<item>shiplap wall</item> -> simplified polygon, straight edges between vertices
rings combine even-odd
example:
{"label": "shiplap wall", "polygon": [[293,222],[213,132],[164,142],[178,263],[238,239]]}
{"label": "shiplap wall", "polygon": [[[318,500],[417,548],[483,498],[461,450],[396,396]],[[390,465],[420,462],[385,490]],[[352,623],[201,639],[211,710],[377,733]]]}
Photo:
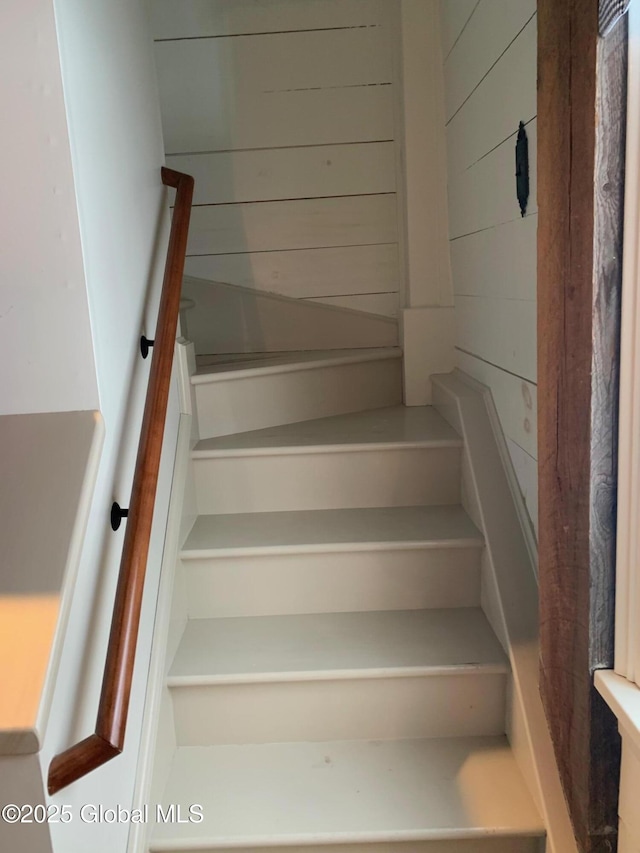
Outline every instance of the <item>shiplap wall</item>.
{"label": "shiplap wall", "polygon": [[397,238],[393,27],[389,19],[393,4],[380,0],[149,0],[160,92],[167,165],[195,176],[196,192],[186,270],[188,275],[388,316],[398,313],[399,268]]}
{"label": "shiplap wall", "polygon": [[[451,261],[455,296],[457,361],[461,369],[491,387],[516,473],[533,522],[537,526],[536,246],[537,206],[536,202],[537,28],[535,0],[441,0],[441,13],[445,81]],[[514,151],[519,121],[526,123],[529,140],[531,195],[526,217],[521,218],[516,196]]]}

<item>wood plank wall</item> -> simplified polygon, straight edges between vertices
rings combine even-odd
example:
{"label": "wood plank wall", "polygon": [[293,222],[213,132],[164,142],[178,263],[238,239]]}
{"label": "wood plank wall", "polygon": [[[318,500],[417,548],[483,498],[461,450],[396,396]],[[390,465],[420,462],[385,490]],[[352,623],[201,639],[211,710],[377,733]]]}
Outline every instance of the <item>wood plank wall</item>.
{"label": "wood plank wall", "polygon": [[388,316],[398,314],[399,269],[397,240],[393,28],[389,19],[392,4],[379,0],[149,0],[168,166],[195,175],[196,193],[186,271],[189,275]]}
{"label": "wood plank wall", "polygon": [[[537,523],[536,246],[537,212],[536,189],[536,133],[537,129],[536,60],[537,26],[535,0],[441,0],[441,13],[445,78],[451,262],[454,286],[457,334],[457,360],[459,367],[492,389],[514,466],[534,527]],[[516,196],[514,151],[519,121],[527,123],[531,169],[531,195],[526,217],[521,218]]]}

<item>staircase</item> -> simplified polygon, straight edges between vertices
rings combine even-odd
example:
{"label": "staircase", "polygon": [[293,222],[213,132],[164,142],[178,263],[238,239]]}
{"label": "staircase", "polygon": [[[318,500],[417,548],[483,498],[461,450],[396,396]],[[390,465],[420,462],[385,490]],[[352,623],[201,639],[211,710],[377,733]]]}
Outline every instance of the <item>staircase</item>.
{"label": "staircase", "polygon": [[189,620],[168,672],[177,747],[164,792],[163,805],[180,804],[183,818],[192,804],[202,805],[202,822],[156,823],[147,844],[150,851],[255,851],[263,849],[310,853],[537,853],[544,848],[544,828],[504,736],[509,663],[480,606],[482,535],[461,508],[462,439],[432,408],[403,408],[399,351],[393,349],[273,356],[263,360],[208,361],[193,376],[201,439],[191,451],[198,516],[182,548],[181,559]]}

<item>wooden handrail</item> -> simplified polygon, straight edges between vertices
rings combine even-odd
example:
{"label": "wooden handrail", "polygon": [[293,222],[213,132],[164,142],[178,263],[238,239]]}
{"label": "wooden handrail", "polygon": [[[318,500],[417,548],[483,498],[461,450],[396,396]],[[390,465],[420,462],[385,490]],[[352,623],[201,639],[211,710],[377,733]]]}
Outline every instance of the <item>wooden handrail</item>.
{"label": "wooden handrail", "polygon": [[163,185],[177,189],[172,222],[151,367],[122,554],[95,733],[55,756],[49,765],[48,792],[53,794],[120,754],[123,749],[130,697],[145,576],[167,408],[194,184],[193,177],[164,167],[162,173]]}

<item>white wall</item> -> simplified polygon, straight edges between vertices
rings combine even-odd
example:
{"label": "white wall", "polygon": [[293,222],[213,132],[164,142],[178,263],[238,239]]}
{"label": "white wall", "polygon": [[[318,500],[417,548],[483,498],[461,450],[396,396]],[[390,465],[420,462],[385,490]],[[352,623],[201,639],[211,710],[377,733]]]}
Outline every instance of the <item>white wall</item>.
{"label": "white wall", "polygon": [[[71,609],[50,718],[41,755],[44,773],[53,755],[94,730],[124,530],[113,533],[109,526],[109,508],[113,498],[127,506],[150,360],[143,362],[137,351],[141,330],[153,335],[168,232],[168,206],[159,173],[164,157],[152,45],[142,4],[134,0],[54,0],[85,273],[101,410],[107,434],[78,577],[74,589]],[[54,849],[66,853],[122,851],[126,846],[128,825],[92,825],[79,821],[77,810],[82,803],[126,806],[132,800],[157,591],[179,415],[178,397],[174,382],[165,434],[165,443],[150,553],[124,754],[53,797],[54,802],[71,804],[76,812],[74,823],[51,825]]]}
{"label": "white wall", "polygon": [[1,202],[2,247],[0,262],[0,414],[85,410],[99,407],[72,171],[52,0],[4,0],[0,6],[0,114],[4,117],[0,145],[0,157],[3,167]]}
{"label": "white wall", "polygon": [[154,33],[168,165],[196,176],[195,204],[186,273],[198,277],[393,317],[399,313],[399,278],[396,191],[394,27],[391,17],[395,4],[382,0],[224,0],[148,0]]}
{"label": "white wall", "polygon": [[[457,363],[460,368],[492,389],[515,469],[534,527],[537,521],[536,248],[537,209],[536,192],[537,39],[536,0],[440,0],[444,61],[448,172],[450,250],[455,298]],[[526,217],[521,218],[516,195],[514,150],[519,121],[526,122],[529,141],[531,195]]]}

